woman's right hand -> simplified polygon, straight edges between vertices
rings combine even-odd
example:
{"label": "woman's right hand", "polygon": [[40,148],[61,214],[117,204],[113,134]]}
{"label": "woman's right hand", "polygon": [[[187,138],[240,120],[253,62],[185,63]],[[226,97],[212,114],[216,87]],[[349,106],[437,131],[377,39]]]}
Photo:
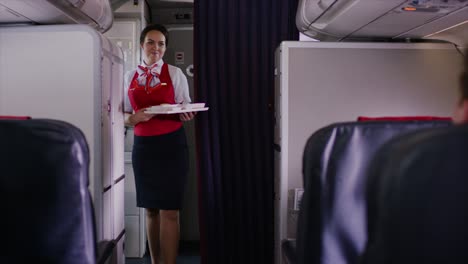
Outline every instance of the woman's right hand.
{"label": "woman's right hand", "polygon": [[129,120],[131,124],[135,125],[141,122],[145,122],[149,120],[154,116],[157,114],[153,114],[145,113],[146,109],[147,110],[146,108],[142,108],[135,112],[134,114],[130,115]]}

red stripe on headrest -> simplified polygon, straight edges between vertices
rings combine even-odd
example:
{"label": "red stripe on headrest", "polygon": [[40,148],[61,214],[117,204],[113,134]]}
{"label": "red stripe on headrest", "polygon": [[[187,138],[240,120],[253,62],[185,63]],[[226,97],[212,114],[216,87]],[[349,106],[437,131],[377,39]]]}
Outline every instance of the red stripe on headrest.
{"label": "red stripe on headrest", "polygon": [[437,120],[448,121],[452,121],[452,118],[448,117],[444,117],[424,116],[413,116],[393,117],[367,117],[361,116],[356,120],[361,121],[433,121]]}
{"label": "red stripe on headrest", "polygon": [[1,116],[0,114],[0,119],[6,119],[21,120],[27,120],[32,118],[29,116]]}

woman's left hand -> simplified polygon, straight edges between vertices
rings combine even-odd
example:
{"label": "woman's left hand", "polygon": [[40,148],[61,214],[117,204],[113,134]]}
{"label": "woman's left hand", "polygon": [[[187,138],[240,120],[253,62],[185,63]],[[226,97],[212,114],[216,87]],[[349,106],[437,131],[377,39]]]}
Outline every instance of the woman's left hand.
{"label": "woman's left hand", "polygon": [[180,120],[186,122],[184,121],[189,121],[193,119],[195,117],[196,113],[197,112],[187,112],[185,113],[180,113],[179,116]]}

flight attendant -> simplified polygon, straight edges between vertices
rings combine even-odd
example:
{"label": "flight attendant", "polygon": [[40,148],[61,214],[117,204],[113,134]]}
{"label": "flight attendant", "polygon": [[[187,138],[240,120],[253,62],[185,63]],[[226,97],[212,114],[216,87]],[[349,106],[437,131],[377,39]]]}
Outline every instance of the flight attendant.
{"label": "flight attendant", "polygon": [[134,144],[132,154],[132,159],[135,178],[137,201],[137,206],[146,209],[146,228],[152,262],[152,264],[159,264],[160,255],[165,264],[175,264],[178,250],[179,238],[179,211],[182,207],[183,195],[188,169],[188,153],[185,133],[182,123],[193,119],[196,114],[192,112],[170,115],[145,113],[145,109],[151,106],[164,104],[187,103],[191,102],[189,95],[187,79],[180,69],[164,62],[163,58],[168,42],[168,31],[163,25],[148,25],[140,34],[140,43],[144,58],[143,63],[134,70],[127,73],[125,77],[125,91],[126,95],[125,114],[126,126],[134,126]]}

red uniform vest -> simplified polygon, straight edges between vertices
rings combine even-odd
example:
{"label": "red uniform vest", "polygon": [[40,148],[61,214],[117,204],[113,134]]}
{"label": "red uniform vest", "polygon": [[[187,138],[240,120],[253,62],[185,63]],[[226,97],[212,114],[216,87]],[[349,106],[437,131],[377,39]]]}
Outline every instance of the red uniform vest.
{"label": "red uniform vest", "polygon": [[[161,70],[161,74],[159,75],[160,83],[152,87],[148,85],[139,85],[137,78],[138,78],[138,73],[136,72],[130,84],[128,91],[129,100],[135,112],[140,109],[165,103],[168,104],[175,104],[174,88],[169,74],[168,65],[164,63]],[[150,136],[166,134],[175,131],[181,127],[182,123],[179,118],[179,114],[166,115],[168,114],[158,114],[146,122],[141,122],[135,125],[134,132],[136,136]]]}

